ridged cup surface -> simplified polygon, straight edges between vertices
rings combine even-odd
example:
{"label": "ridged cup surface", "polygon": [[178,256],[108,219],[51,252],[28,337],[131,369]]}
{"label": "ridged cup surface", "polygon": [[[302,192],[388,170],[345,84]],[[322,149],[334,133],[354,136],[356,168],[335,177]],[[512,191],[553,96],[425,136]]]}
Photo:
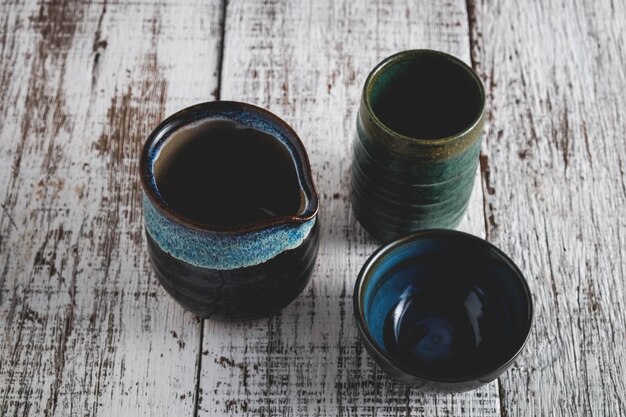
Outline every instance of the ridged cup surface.
{"label": "ridged cup surface", "polygon": [[[480,153],[482,128],[484,123],[484,89],[477,75],[463,62],[447,54],[428,50],[404,51],[384,60],[371,72],[366,81],[357,118],[351,173],[351,196],[353,209],[357,218],[366,230],[379,239],[388,240],[413,231],[428,228],[453,228],[459,223],[467,207],[471,194]],[[391,128],[379,117],[380,109],[376,110],[372,97],[387,87],[379,80],[402,65],[417,65],[424,59],[439,61],[437,65],[454,67],[457,75],[465,79],[475,91],[475,96],[466,105],[476,107],[467,111],[475,113],[462,129],[447,136],[423,138],[408,136]],[[458,111],[464,107],[462,102],[451,106]],[[419,128],[420,118],[416,114],[415,123]],[[416,101],[429,99],[416,95]],[[400,106],[410,106],[411,102],[402,102]],[[444,124],[447,116],[442,114],[441,119]]]}

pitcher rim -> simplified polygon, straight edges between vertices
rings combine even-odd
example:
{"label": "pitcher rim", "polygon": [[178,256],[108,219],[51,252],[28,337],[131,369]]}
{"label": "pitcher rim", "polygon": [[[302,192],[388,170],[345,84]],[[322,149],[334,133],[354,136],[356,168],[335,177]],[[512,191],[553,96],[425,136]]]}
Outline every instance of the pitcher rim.
{"label": "pitcher rim", "polygon": [[[238,234],[263,230],[282,225],[298,225],[314,219],[318,213],[319,205],[319,200],[316,188],[312,178],[312,172],[308,156],[303,143],[295,131],[284,120],[267,110],[252,104],[234,101],[218,100],[193,105],[177,112],[163,120],[149,135],[142,149],[140,159],[140,175],[142,188],[149,200],[157,209],[162,214],[175,223],[203,232],[213,232],[229,234]],[[155,154],[163,145],[169,135],[178,128],[205,119],[209,120],[212,116],[202,114],[206,113],[213,114],[236,112],[248,112],[257,116],[273,125],[294,147],[296,154],[290,155],[296,171],[299,188],[305,194],[306,200],[305,206],[298,214],[277,216],[255,222],[229,226],[215,225],[195,220],[181,214],[167,204],[159,192],[156,184],[153,165]]]}

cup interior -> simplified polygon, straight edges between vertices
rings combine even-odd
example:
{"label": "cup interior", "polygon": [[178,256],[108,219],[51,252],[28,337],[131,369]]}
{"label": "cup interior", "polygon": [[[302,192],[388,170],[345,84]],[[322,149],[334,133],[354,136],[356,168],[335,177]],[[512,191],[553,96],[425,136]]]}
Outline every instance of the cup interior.
{"label": "cup interior", "polygon": [[258,107],[243,103],[219,101],[200,104],[181,111],[164,121],[150,136],[142,154],[142,174],[144,188],[153,201],[177,219],[207,230],[232,230],[297,219],[305,221],[317,211],[317,198],[311,181],[308,160],[301,142],[293,130],[276,116]]}
{"label": "cup interior", "polygon": [[484,107],[484,91],[481,81],[471,68],[453,56],[439,52],[427,50],[405,51],[393,56],[384,61],[372,72],[366,84],[366,99],[375,116],[391,130],[402,135],[417,139],[441,139],[459,134],[467,130],[479,119]]}
{"label": "cup interior", "polygon": [[528,287],[518,268],[499,250],[481,239],[458,232],[441,231],[434,233],[423,233],[400,239],[377,254],[366,264],[357,284],[358,309],[357,313],[375,347],[381,354],[411,373],[426,379],[445,381],[468,380],[500,368],[513,358],[524,344],[530,329],[532,313],[532,305]]}
{"label": "cup interior", "polygon": [[163,146],[153,165],[157,189],[166,203],[176,211],[199,222],[224,226],[231,226],[250,223],[280,215],[296,215],[303,204],[296,170],[288,150],[280,141],[265,133],[228,120],[208,119],[183,127],[172,133]]}

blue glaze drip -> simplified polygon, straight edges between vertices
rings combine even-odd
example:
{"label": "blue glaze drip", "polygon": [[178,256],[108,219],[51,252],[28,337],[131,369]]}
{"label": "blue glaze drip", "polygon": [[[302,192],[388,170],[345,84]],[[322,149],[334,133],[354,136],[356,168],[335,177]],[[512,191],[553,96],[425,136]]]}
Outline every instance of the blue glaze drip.
{"label": "blue glaze drip", "polygon": [[144,193],[143,200],[145,225],[148,233],[161,248],[175,258],[198,267],[220,270],[229,270],[257,265],[267,261],[288,250],[297,248],[307,237],[315,223],[316,217],[303,223],[274,226],[266,229],[243,233],[232,234],[204,232],[189,228],[173,222],[160,213]]}

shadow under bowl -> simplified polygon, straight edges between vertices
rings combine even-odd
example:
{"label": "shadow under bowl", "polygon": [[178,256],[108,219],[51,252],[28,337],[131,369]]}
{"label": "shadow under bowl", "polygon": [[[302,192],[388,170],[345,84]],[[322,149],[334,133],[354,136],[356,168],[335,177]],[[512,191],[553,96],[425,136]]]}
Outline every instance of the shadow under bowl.
{"label": "shadow under bowl", "polygon": [[359,274],[354,290],[354,309],[360,336],[367,350],[381,367],[396,380],[425,390],[441,392],[456,392],[474,389],[495,379],[509,367],[525,345],[531,328],[533,308],[530,290],[520,270],[503,252],[483,239],[464,233],[451,230],[425,230],[408,235],[379,248],[367,261]]}

